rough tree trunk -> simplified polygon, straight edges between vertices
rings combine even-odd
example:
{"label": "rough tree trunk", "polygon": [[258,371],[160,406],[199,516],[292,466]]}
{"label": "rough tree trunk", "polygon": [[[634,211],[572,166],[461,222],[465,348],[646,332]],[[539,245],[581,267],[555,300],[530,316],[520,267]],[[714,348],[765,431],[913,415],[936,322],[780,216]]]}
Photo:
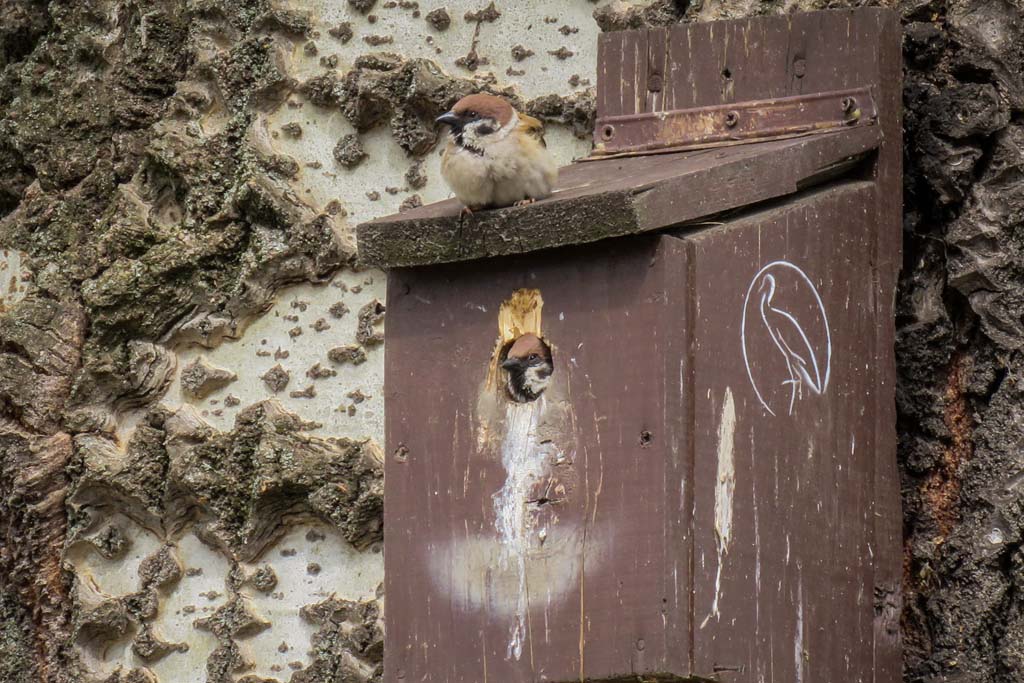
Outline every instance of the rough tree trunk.
{"label": "rough tree trunk", "polygon": [[[540,9],[496,1],[434,3],[298,0],[0,0],[0,245],[3,249],[0,326],[0,680],[12,683],[74,681],[368,681],[380,676],[380,541],[381,277],[352,269],[351,225],[371,217],[440,197],[432,120],[460,95],[481,88],[503,92],[549,124],[561,162],[583,153],[593,116],[593,43],[599,30],[863,4],[853,1],[564,2]],[[904,21],[906,131],[904,265],[898,297],[899,433],[905,519],[904,633],[906,681],[1024,681],[1024,4],[1019,0],[909,0],[892,4]]]}

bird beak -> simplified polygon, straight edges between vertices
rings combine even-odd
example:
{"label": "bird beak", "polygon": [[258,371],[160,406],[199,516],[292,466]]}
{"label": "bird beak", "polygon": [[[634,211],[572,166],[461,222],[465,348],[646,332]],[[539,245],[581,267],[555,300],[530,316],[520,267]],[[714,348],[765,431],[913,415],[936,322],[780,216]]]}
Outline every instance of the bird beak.
{"label": "bird beak", "polygon": [[450,126],[453,130],[457,131],[462,128],[462,120],[458,115],[450,111],[449,111],[434,120],[436,123],[443,124]]}
{"label": "bird beak", "polygon": [[516,359],[509,358],[502,362],[501,367],[506,370],[511,370],[520,367],[520,361]]}

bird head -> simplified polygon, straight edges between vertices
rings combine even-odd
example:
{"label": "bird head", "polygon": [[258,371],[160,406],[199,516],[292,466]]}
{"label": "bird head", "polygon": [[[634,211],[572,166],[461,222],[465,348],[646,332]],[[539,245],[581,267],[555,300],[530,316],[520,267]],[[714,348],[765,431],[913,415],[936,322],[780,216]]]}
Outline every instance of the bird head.
{"label": "bird head", "polygon": [[483,93],[478,93],[461,98],[448,112],[435,119],[437,123],[448,125],[457,144],[483,150],[489,142],[499,140],[514,127],[516,113],[512,106],[503,98]]}
{"label": "bird head", "polygon": [[508,391],[515,400],[522,402],[536,399],[546,388],[553,370],[552,358],[550,348],[538,337],[530,332],[521,336],[513,343],[501,365],[508,373]]}
{"label": "bird head", "polygon": [[774,294],[776,287],[775,277],[770,274],[765,274],[758,284],[758,293],[761,294],[763,299],[770,301]]}

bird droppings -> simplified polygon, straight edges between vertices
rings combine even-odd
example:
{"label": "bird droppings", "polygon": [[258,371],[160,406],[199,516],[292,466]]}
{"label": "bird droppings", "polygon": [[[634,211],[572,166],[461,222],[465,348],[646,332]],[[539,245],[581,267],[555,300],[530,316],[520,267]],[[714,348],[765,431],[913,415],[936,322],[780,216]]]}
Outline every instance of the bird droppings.
{"label": "bird droppings", "polygon": [[345,346],[333,348],[328,351],[328,358],[332,363],[359,365],[367,360],[367,356],[365,351],[362,346],[356,345],[347,345]]}
{"label": "bird droppings", "polygon": [[317,575],[321,572],[322,568],[320,564],[314,562],[310,562],[307,566],[306,570],[308,574],[313,576]]}
{"label": "bird droppings", "polygon": [[527,48],[521,44],[516,44],[511,49],[511,54],[515,61],[520,62],[536,53],[532,50]]}
{"label": "bird droppings", "polygon": [[281,131],[291,138],[296,139],[300,139],[302,136],[302,126],[297,122],[291,122],[281,127]]}
{"label": "bird droppings", "polygon": [[564,46],[557,48],[557,50],[549,51],[547,53],[555,57],[560,60],[564,60],[574,56],[575,53]]}
{"label": "bird droppings", "polygon": [[451,26],[451,17],[446,8],[441,7],[430,11],[424,17],[428,24],[437,31],[445,31]]}
{"label": "bird droppings", "polygon": [[366,197],[371,201],[378,201],[382,195],[377,191],[370,191],[366,193]]}
{"label": "bird droppings", "polygon": [[339,56],[336,54],[332,54],[332,55],[321,57],[319,61],[320,66],[326,69],[335,69],[338,67],[340,60]]}
{"label": "bird droppings", "polygon": [[331,325],[323,318],[318,318],[310,327],[316,332],[322,332],[327,330],[331,328]]}
{"label": "bird droppings", "polygon": [[336,161],[343,166],[347,168],[355,168],[369,156],[362,145],[357,135],[353,134],[348,134],[340,139],[334,148],[333,155]]}
{"label": "bird droppings", "polygon": [[288,330],[288,335],[293,339],[303,334],[303,330],[301,326],[296,326]]}
{"label": "bird droppings", "polygon": [[561,34],[565,36],[571,35],[579,32],[579,29],[575,27],[571,27],[568,25],[563,25],[558,29]]}
{"label": "bird droppings", "polygon": [[181,370],[181,384],[183,393],[190,398],[198,400],[205,398],[210,394],[226,386],[237,379],[235,373],[222,369],[210,366],[201,356]]}
{"label": "bird droppings", "polygon": [[343,22],[327,30],[329,35],[344,44],[348,43],[353,38],[354,34],[351,22]]}
{"label": "bird droppings", "polygon": [[277,364],[261,376],[261,378],[269,390],[275,394],[284,390],[287,386],[290,380],[290,375],[288,371],[283,368],[280,364]]}
{"label": "bird droppings", "polygon": [[338,301],[331,305],[328,312],[335,318],[340,319],[344,317],[350,310],[348,306],[342,301]]}

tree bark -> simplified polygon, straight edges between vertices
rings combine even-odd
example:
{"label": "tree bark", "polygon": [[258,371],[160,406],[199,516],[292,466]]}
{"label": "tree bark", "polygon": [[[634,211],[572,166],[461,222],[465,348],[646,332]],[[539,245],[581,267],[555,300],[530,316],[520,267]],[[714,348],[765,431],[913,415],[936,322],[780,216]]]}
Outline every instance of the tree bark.
{"label": "tree bark", "polygon": [[[365,330],[342,361],[310,367],[305,389],[293,385],[280,348],[279,372],[263,374],[267,395],[247,397],[233,429],[218,430],[157,404],[181,380],[171,348],[189,341],[213,350],[257,320],[281,289],[292,284],[370,280],[351,269],[354,248],[339,202],[314,207],[288,184],[314,167],[271,151],[280,140],[312,135],[317,125],[293,123],[270,130],[263,117],[300,101],[342,118],[359,135],[384,127],[411,165],[405,176],[409,207],[420,201],[423,159],[436,150],[430,122],[462,93],[500,85],[539,58],[521,45],[499,85],[480,79],[477,38],[452,75],[426,59],[386,53],[389,39],[366,16],[391,9],[350,0],[352,21],[328,25],[301,1],[288,11],[267,0],[84,0],[80,2],[0,0],[0,245],[23,260],[29,283],[16,277],[3,289],[0,347],[0,679],[17,683],[100,680],[85,654],[94,643],[130,641],[139,662],[169,661],[180,647],[155,637],[152,624],[183,573],[174,567],[189,533],[227,559],[218,609],[193,618],[214,647],[198,677],[211,681],[261,680],[246,661],[246,641],[267,628],[261,616],[245,612],[241,594],[273,594],[276,578],[251,562],[283,557],[282,530],[312,520],[335,532],[354,563],[379,544],[381,517],[379,452],[366,433],[320,439],[309,421],[262,400],[313,400],[317,383],[379,355],[380,303],[335,304],[315,323],[291,326],[292,339],[352,322]],[[1009,683],[1024,680],[1024,8],[1020,0],[908,0],[892,4],[903,20],[905,133],[904,263],[897,304],[898,405],[905,544],[902,619],[906,682]],[[276,674],[282,681],[372,680],[380,676],[379,600],[310,599],[294,612],[315,630],[308,667]],[[855,1],[656,0],[643,7],[601,2],[589,26],[565,26],[564,37],[646,25],[865,4]],[[154,550],[140,566],[137,591],[85,605],[86,573],[75,548],[86,541],[95,557],[125,558],[118,514],[134,543],[152,530],[179,555]],[[519,98],[521,107],[570,135],[590,130],[594,101],[584,87],[571,93]],[[229,372],[198,364],[191,368],[191,403],[211,413],[238,404]],[[496,1],[498,13],[429,15],[431,39],[441,46],[463,21],[479,32],[517,9]],[[354,416],[383,386],[349,387],[342,415]],[[575,89],[593,65],[571,65],[571,49],[550,52]],[[322,48],[329,33],[333,51],[355,40],[364,54],[342,69]],[[114,670],[107,681],[157,681],[148,664]],[[324,71],[315,76],[282,65],[297,54]],[[383,195],[354,184],[345,196],[355,203]],[[281,464],[279,449],[309,456],[304,462]],[[324,569],[309,559],[310,577]]]}

